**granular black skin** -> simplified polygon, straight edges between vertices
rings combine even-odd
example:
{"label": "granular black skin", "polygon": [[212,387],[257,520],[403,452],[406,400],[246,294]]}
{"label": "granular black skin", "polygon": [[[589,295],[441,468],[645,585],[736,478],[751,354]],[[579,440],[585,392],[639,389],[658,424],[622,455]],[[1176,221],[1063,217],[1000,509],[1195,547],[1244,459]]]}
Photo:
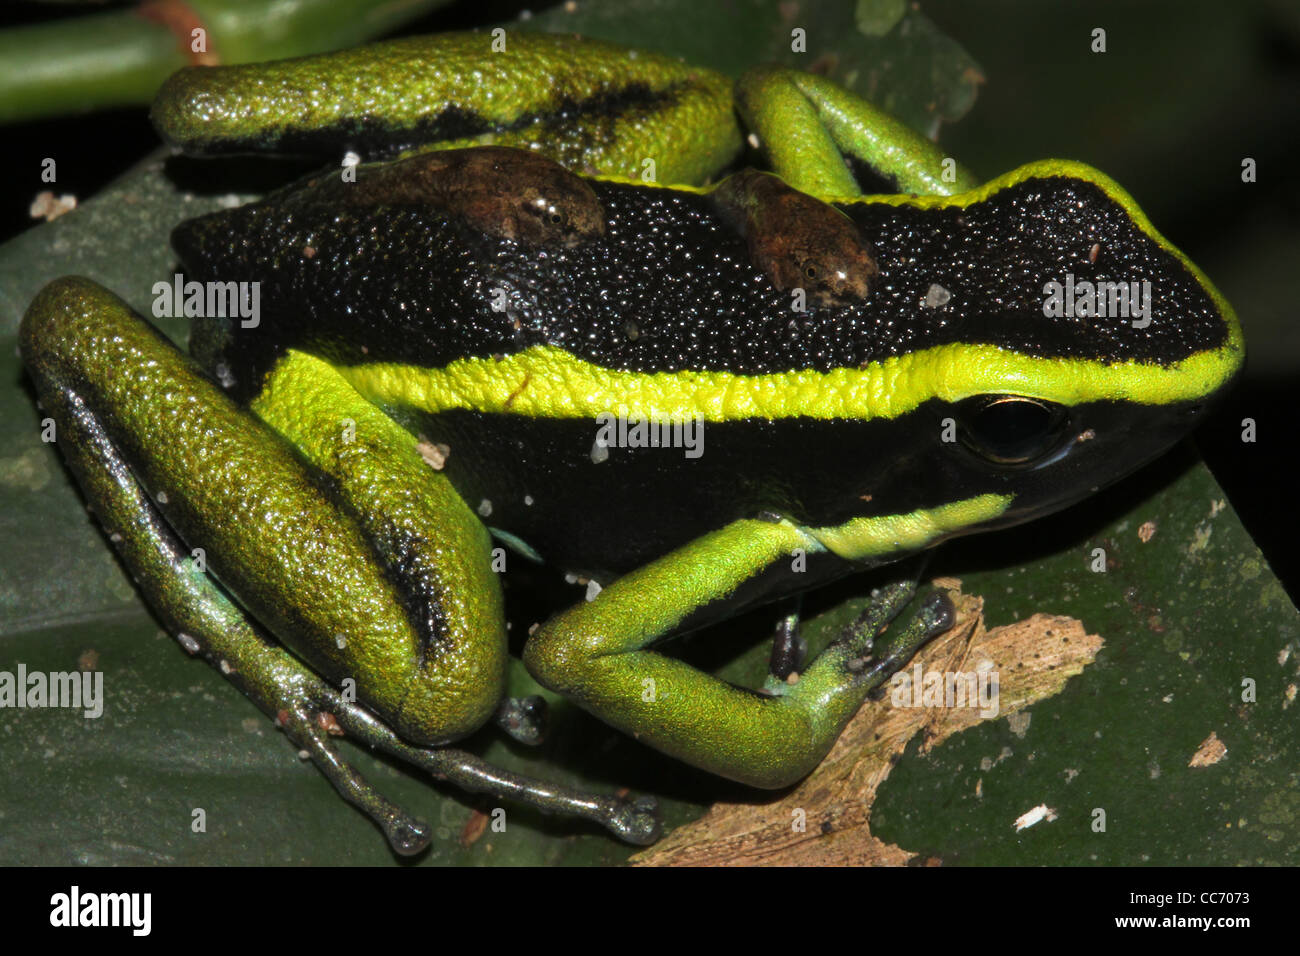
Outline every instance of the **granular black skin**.
{"label": "granular black skin", "polygon": [[[824,420],[796,417],[703,423],[701,456],[689,459],[681,448],[612,448],[598,461],[591,456],[598,425],[591,419],[533,417],[456,409],[430,414],[407,408],[387,409],[407,430],[451,449],[442,472],[471,507],[490,502],[489,526],[506,530],[528,543],[548,564],[609,580],[737,520],[773,514],[807,527],[834,527],[858,517],[904,514],[986,494],[1013,496],[1006,510],[983,524],[959,529],[963,534],[1022,522],[1055,511],[1126,475],[1165,450],[1190,429],[1204,409],[1200,403],[1141,405],[1119,402],[1084,403],[1068,409],[1063,427],[1043,448],[1041,459],[1026,465],[998,465],[957,442],[943,442],[943,418],[954,415],[963,429],[962,408],[935,399],[898,418]],[[846,571],[841,562],[793,574],[776,571],[753,584],[763,600],[811,586],[818,577]],[[858,566],[898,559],[890,552]],[[1074,441],[1085,430],[1093,435],[1088,441]]]}
{"label": "granular black skin", "polygon": [[[574,249],[540,247],[484,236],[433,208],[413,206],[339,210],[301,188],[261,202],[182,223],[172,237],[190,280],[261,280],[261,326],[234,330],[221,358],[244,398],[255,392],[275,356],[292,346],[344,364],[395,362],[436,368],[458,358],[509,355],[540,344],[557,345],[600,367],[637,372],[716,370],[748,375],[856,367],[931,346],[953,343],[1002,345],[1028,355],[1111,362],[1128,360],[1165,365],[1225,343],[1226,325],[1206,291],[1182,263],[1135,226],[1122,207],[1092,183],[1065,177],[1027,179],[965,209],[931,209],[873,203],[842,204],[874,249],[880,272],[864,304],[793,313],[790,294],[775,291],[748,255],[744,239],[725,224],[707,197],[683,191],[592,182],[608,216],[606,234]],[[1045,317],[1045,284],[1065,281],[1068,272],[1078,281],[1152,282],[1152,323],[1140,330],[1123,317]],[[947,304],[931,309],[922,304],[934,284],[952,293]]]}

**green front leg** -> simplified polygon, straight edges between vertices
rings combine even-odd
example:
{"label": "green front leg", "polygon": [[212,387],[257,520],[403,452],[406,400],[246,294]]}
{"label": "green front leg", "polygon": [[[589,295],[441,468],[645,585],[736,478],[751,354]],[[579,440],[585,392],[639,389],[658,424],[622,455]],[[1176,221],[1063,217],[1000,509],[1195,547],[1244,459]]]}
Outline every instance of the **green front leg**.
{"label": "green front leg", "polygon": [[801,779],[819,763],[870,692],[907,661],[921,644],[950,625],[952,609],[945,599],[929,602],[914,625],[888,647],[872,648],[874,638],[911,597],[911,588],[894,588],[844,638],[827,648],[794,683],[771,678],[762,693],[730,684],[646,648],[669,633],[694,610],[733,592],[741,583],[777,561],[789,559],[794,549],[816,550],[816,542],[792,523],[740,520],[614,582],[589,603],[580,604],[544,623],[525,648],[525,663],[540,683],[570,698],[596,716],[664,752],[715,773],[756,787],[779,788]]}

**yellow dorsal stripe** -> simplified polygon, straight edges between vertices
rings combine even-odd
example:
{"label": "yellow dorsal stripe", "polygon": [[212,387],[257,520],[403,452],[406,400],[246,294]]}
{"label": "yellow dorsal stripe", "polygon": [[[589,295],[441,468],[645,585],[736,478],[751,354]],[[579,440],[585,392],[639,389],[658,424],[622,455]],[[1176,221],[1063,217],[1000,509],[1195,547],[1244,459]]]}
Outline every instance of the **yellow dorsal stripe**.
{"label": "yellow dorsal stripe", "polygon": [[870,419],[899,417],[931,397],[953,402],[977,394],[1014,393],[1068,405],[1104,399],[1159,405],[1206,396],[1227,381],[1241,365],[1244,339],[1234,310],[1198,268],[1157,232],[1127,192],[1099,171],[1078,162],[1047,160],[1024,165],[970,192],[951,197],[869,196],[853,202],[958,209],[986,200],[997,192],[1030,179],[1059,176],[1091,182],[1124,208],[1137,228],[1183,263],[1213,301],[1228,332],[1223,348],[1196,353],[1171,366],[1126,362],[1107,364],[1094,360],[1041,358],[990,345],[947,344],[876,362],[861,368],[745,375],[720,371],[630,372],[605,369],[554,346],[536,346],[503,359],[465,358],[436,369],[398,364],[370,364],[342,370],[355,387],[374,401],[432,412],[455,409],[556,418],[591,418],[603,412],[665,419],[699,417],[707,421],[793,417]]}
{"label": "yellow dorsal stripe", "polygon": [[697,417],[709,422],[751,418],[886,419],[902,416],[931,397],[953,402],[978,394],[1016,394],[1069,405],[1098,400],[1118,400],[1147,404],[1162,404],[1205,397],[1226,381],[1240,364],[1241,350],[1235,344],[1210,352],[1197,353],[1170,368],[1131,362],[1108,365],[1093,361],[1035,357],[987,345],[950,344],[883,360],[863,368],[743,375],[721,371],[633,372],[602,368],[554,346],[537,346],[504,358],[464,358],[437,369],[381,363],[343,368],[342,372],[357,390],[379,404],[434,413],[452,409],[552,418],[593,418],[601,412],[660,419]]}

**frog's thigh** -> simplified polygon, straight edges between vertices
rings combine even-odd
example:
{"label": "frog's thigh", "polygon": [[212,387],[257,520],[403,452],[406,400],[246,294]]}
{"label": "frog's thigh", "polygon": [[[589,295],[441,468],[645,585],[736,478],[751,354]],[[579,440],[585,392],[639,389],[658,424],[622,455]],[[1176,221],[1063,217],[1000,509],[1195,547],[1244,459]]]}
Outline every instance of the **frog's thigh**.
{"label": "frog's thigh", "polygon": [[683,663],[646,649],[656,638],[669,633],[693,610],[731,593],[740,583],[797,549],[816,545],[792,524],[743,520],[708,535],[612,583],[591,602],[578,605],[544,623],[525,648],[525,663],[538,680],[601,718],[661,750],[705,769],[755,786],[775,788],[797,781],[821,760],[873,685],[849,664],[852,648],[832,646],[794,684],[767,695],[728,684]]}
{"label": "frog's thigh", "polygon": [[[47,408],[63,408],[60,441],[93,505],[104,513],[104,469],[115,482],[138,482],[166,523],[189,549],[203,549],[203,560],[240,604],[334,685],[352,677],[358,695],[413,743],[431,743],[475,729],[492,713],[498,695],[504,647],[449,655],[464,664],[459,692],[439,695],[427,677],[445,663],[432,615],[412,613],[381,552],[354,518],[320,487],[280,437],[235,405],[196,370],[192,363],[116,297],[88,280],[68,277],[49,284],[30,306],[19,335],[23,356]],[[171,576],[141,584],[147,599],[168,619],[167,608],[194,599],[186,593],[188,568],[175,567]],[[113,458],[78,456],[68,414],[84,416],[111,447]],[[149,536],[148,521],[141,520],[129,528],[109,528],[123,536]]]}
{"label": "frog's thigh", "polygon": [[501,584],[491,565],[491,535],[445,477],[424,460],[417,440],[361,395],[326,361],[292,350],[274,368],[250,409],[334,480],[335,489],[380,554],[406,601],[419,610],[421,676],[404,702],[403,719],[431,729],[442,728],[446,737],[459,736],[483,723],[499,703],[508,657]]}

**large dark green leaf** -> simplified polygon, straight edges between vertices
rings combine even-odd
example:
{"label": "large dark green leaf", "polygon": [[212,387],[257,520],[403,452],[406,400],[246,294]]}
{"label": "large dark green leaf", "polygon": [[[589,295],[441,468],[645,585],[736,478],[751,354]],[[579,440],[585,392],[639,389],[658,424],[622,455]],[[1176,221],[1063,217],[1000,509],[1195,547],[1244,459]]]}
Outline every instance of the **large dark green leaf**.
{"label": "large dark green leaf", "polygon": [[[1228,509],[1209,515],[1218,493],[1199,466],[1159,494],[1174,475],[1156,472],[1065,518],[954,550],[942,560],[1001,622],[1039,609],[1078,615],[1107,641],[1099,661],[1060,696],[1035,708],[1023,739],[1002,720],[968,731],[929,755],[904,759],[881,796],[875,830],[905,847],[950,859],[1036,862],[1137,859],[1222,861],[1283,858],[1299,844],[1294,717],[1284,708],[1287,683],[1296,681],[1297,616]],[[166,234],[177,221],[229,201],[155,158],[74,212],[0,248],[0,529],[0,670],[74,671],[80,664],[104,672],[107,709],[98,721],[57,710],[0,710],[0,863],[310,862],[387,863],[393,858],[377,832],[297,756],[277,731],[213,671],[183,654],[144,609],[51,449],[39,441],[39,416],[14,355],[13,334],[26,303],[45,281],[68,272],[90,275],[146,312],[152,284],[174,271]],[[810,60],[898,110],[920,129],[961,113],[970,102],[979,72],[970,58],[914,10],[881,38],[858,32],[853,5],[643,3],[580,3],[577,16],[559,10],[530,23],[658,48],[731,72],[773,57],[812,66],[789,51],[791,29],[806,29]],[[608,790],[624,786],[662,796],[671,826],[691,821],[714,799],[755,799],[740,788],[682,767],[561,704],[550,743],[529,753],[483,731],[469,746],[508,767]],[[488,832],[466,848],[459,840],[478,802],[354,751],[359,768],[438,829],[428,863],[582,863],[622,861],[631,851],[591,828],[510,809],[506,833]],[[686,653],[736,679],[761,675],[766,651],[755,638],[767,625],[760,613],[691,646]],[[813,640],[824,642],[870,584],[859,580],[812,602],[827,612]],[[1041,799],[1065,806],[1073,815],[1013,839],[1008,822]],[[1184,770],[1183,756],[1212,730],[1229,744],[1227,760],[1201,771]],[[983,804],[970,798],[972,768],[1005,742],[1013,754],[985,775]],[[1109,835],[1091,839],[1076,817],[1094,804],[1112,808]],[[1103,542],[1120,564],[1104,576],[1085,569],[1093,539]],[[1150,852],[1134,841],[1130,820],[1139,812],[1162,831]],[[217,191],[257,189],[243,171],[228,168]],[[1259,680],[1259,703],[1238,704],[1244,676]],[[1158,535],[1143,546],[1134,535],[1143,521],[1156,521]],[[511,676],[514,692],[529,690],[530,680],[517,666]],[[207,832],[191,832],[193,809],[206,810]],[[1171,811],[1157,818],[1152,793]]]}
{"label": "large dark green leaf", "polygon": [[[1096,662],[1054,696],[1012,719],[986,723],[897,768],[875,805],[873,833],[921,853],[964,864],[1071,863],[1185,865],[1300,864],[1300,752],[1296,692],[1300,669],[1300,617],[1204,467],[1184,449],[1099,501],[1018,534],[1021,556],[1034,553],[1033,540],[1074,541],[1074,546],[1008,570],[987,571],[965,577],[966,589],[984,595],[989,619],[998,624],[1040,611],[1076,616],[1106,642]],[[1039,803],[1053,808],[1058,818],[1017,833],[1012,822]],[[945,568],[974,563],[974,538],[942,559]],[[1089,568],[1095,548],[1105,549],[1108,570],[1097,574]],[[1093,830],[1099,809],[1106,816],[1104,833]],[[1110,509],[1125,510],[1103,523]],[[1219,756],[1212,737],[1227,747]]]}

